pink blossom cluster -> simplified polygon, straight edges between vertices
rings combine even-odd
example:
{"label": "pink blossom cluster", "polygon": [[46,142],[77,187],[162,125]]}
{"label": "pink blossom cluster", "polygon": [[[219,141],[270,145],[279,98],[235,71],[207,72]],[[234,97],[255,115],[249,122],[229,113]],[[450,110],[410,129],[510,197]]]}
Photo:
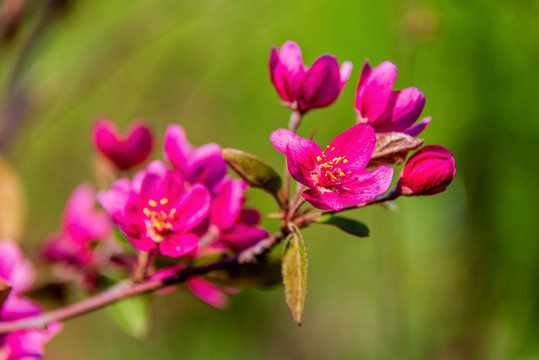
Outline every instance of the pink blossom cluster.
{"label": "pink blossom cluster", "polygon": [[[290,238],[293,232],[327,215],[403,196],[433,195],[445,191],[456,175],[455,161],[450,151],[440,145],[428,145],[420,148],[424,141],[416,138],[430,122],[429,116],[419,121],[425,105],[425,97],[419,89],[412,87],[393,91],[397,67],[386,61],[373,68],[366,61],[359,77],[355,100],[356,122],[324,147],[295,133],[303,117],[311,110],[329,106],[338,98],[352,71],[351,62],[339,63],[333,55],[322,55],[309,67],[304,65],[300,47],[289,40],[280,49],[272,48],[269,61],[270,79],[284,104],[290,108],[294,119],[289,129],[280,128],[272,132],[269,139],[275,148],[286,157],[287,170],[284,181],[264,160],[236,150],[236,158],[227,158],[219,145],[211,143],[197,147],[189,142],[182,125],[169,125],[164,136],[162,158],[147,162],[154,146],[152,131],[142,122],[134,122],[123,135],[109,119],[100,118],[96,121],[91,136],[93,145],[103,159],[113,167],[113,180],[97,179],[109,183],[98,192],[88,183],[80,184],[67,200],[58,232],[48,236],[42,247],[40,259],[76,279],[90,295],[105,288],[113,273],[120,273],[136,284],[142,281],[166,281],[207,257],[232,260],[240,267],[242,258],[257,260],[281,240]],[[42,309],[26,296],[35,278],[34,266],[23,257],[17,244],[8,240],[1,240],[0,248],[0,285],[4,286],[5,301],[0,302],[0,324],[39,315]],[[32,328],[0,334],[0,360],[39,359],[43,354],[43,345],[62,328],[59,321],[51,321],[46,328]],[[226,307],[229,294],[241,289],[212,282],[199,271],[184,279],[191,292],[205,302],[218,308]],[[250,186],[265,189],[278,201],[279,213],[272,216],[281,222],[276,236],[260,226],[261,216],[257,209],[246,207],[246,193]],[[384,196],[393,183],[394,167],[406,162],[393,190]],[[296,197],[289,194],[289,176],[299,182]],[[160,292],[171,290],[167,283],[160,286]],[[416,153],[405,160],[409,152],[419,148]],[[72,281],[69,276],[60,276],[63,281]],[[233,177],[230,170],[235,171],[240,178]],[[309,214],[315,208],[323,211]],[[103,209],[96,209],[96,200]]]}
{"label": "pink blossom cluster", "polygon": [[[427,117],[415,125],[425,107],[425,97],[419,89],[412,87],[396,91],[392,89],[397,75],[397,67],[387,60],[373,69],[367,60],[361,72],[356,92],[355,109],[357,113],[357,124],[340,134],[324,149],[311,140],[300,137],[290,130],[280,129],[272,133],[270,138],[276,149],[287,156],[287,164],[292,177],[307,188],[302,195],[313,206],[320,209],[338,211],[349,205],[353,206],[372,200],[387,191],[392,183],[393,169],[383,164],[372,170],[365,170],[375,150],[377,141],[385,133],[400,133],[413,137],[421,133],[432,119]],[[271,80],[278,94],[291,109],[302,114],[312,109],[328,106],[336,100],[350,75],[352,65],[346,61],[339,72],[337,59],[329,55],[321,55],[310,68],[303,65],[301,50],[294,42],[288,41],[278,50],[273,48],[270,55],[269,66]],[[395,194],[410,195],[431,195],[445,190],[455,175],[454,157],[448,150],[440,146],[426,146],[410,159],[401,175]]]}

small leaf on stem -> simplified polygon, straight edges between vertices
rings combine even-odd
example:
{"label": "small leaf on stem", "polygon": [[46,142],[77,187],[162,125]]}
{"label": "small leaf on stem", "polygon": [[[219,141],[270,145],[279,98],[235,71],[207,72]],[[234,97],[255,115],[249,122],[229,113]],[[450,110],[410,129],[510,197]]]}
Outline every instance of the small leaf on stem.
{"label": "small leaf on stem", "polygon": [[346,232],[360,237],[366,237],[370,235],[368,227],[363,223],[356,220],[343,217],[330,215],[329,214],[318,217],[316,220],[317,223],[324,223],[336,226]]}
{"label": "small leaf on stem", "polygon": [[282,180],[278,173],[268,164],[256,156],[234,149],[227,148],[222,150],[223,157],[231,168],[241,177],[248,182],[250,186],[256,187],[264,189],[272,194],[277,194],[282,185]]}
{"label": "small leaf on stem", "polygon": [[299,325],[301,325],[301,320],[305,305],[307,293],[307,286],[308,264],[307,254],[304,242],[298,228],[294,226],[292,232],[288,237],[284,246],[282,258],[282,265],[281,269],[285,293],[286,302],[294,320]]}

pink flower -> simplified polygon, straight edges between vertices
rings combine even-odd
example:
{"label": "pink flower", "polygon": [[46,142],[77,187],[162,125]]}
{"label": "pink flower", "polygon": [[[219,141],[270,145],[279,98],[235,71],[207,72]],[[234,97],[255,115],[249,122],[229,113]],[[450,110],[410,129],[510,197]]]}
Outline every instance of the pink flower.
{"label": "pink flower", "polygon": [[387,190],[391,184],[393,169],[387,166],[382,165],[371,171],[364,170],[368,163],[375,145],[375,135],[372,127],[366,124],[357,124],[336,137],[324,151],[313,141],[300,137],[288,130],[280,129],[272,133],[270,138],[273,144],[279,151],[287,156],[288,167],[292,177],[310,189],[303,192],[303,197],[317,208],[326,210],[330,209],[338,211],[348,205],[355,205],[373,199]]}
{"label": "pink flower", "polygon": [[[0,243],[0,279],[12,286],[11,292],[0,310],[0,321],[14,321],[25,317],[34,316],[40,314],[41,310],[39,306],[30,300],[21,296],[33,283],[35,276],[33,265],[28,260],[24,258],[17,244],[8,240],[2,240]],[[31,360],[40,359],[43,355],[43,347],[61,328],[61,324],[56,322],[51,324],[45,329],[27,329],[0,335],[0,359],[7,360],[26,359]]]}
{"label": "pink flower", "polygon": [[244,193],[248,186],[244,181],[235,179],[227,178],[222,182],[221,191],[213,198],[210,216],[210,222],[219,232],[219,241],[225,244],[234,251],[241,251],[263,239],[267,238],[269,234],[266,230],[257,226],[260,220],[260,214],[255,210],[242,208],[245,201]]}
{"label": "pink flower", "polygon": [[274,46],[270,52],[269,67],[271,80],[279,95],[292,109],[304,113],[309,110],[328,106],[336,100],[351,73],[352,67],[351,62],[344,62],[340,70],[337,59],[330,55],[321,55],[310,68],[304,65],[300,48],[295,42],[286,41],[279,51]]}
{"label": "pink flower", "polygon": [[214,187],[222,180],[226,173],[227,169],[227,165],[222,156],[221,149],[217,144],[212,143],[196,148],[187,141],[184,129],[179,125],[170,125],[166,130],[164,142],[164,156],[172,164],[175,171],[179,172],[184,179],[190,183],[194,183],[198,182],[204,184],[209,190],[213,192]]}
{"label": "pink flower", "polygon": [[116,165],[119,170],[126,170],[136,166],[145,161],[151,152],[153,139],[150,130],[146,125],[139,123],[132,124],[128,130],[125,136],[119,134],[115,124],[106,119],[99,119],[94,125],[92,138],[95,146],[103,155]]}
{"label": "pink flower", "polygon": [[209,213],[211,198],[209,191],[201,184],[197,183],[186,189],[183,180],[180,175],[168,169],[164,163],[157,160],[149,164],[145,171],[138,172],[132,181],[125,178],[117,180],[109,191],[98,193],[98,200],[118,225],[120,230],[126,235],[135,248],[144,251],[149,251],[157,247],[163,255],[174,257],[188,254],[197,249],[199,237],[191,232]]}
{"label": "pink flower", "polygon": [[452,181],[455,175],[456,171],[455,161],[451,152],[447,149],[438,145],[427,145],[416,152],[407,162],[401,174],[397,188],[402,194],[407,196],[426,195],[431,195],[443,192]]}
{"label": "pink flower", "polygon": [[88,265],[95,262],[95,257],[91,247],[91,242],[102,240],[109,237],[111,230],[112,224],[108,217],[104,212],[95,210],[95,192],[92,186],[88,182],[80,185],[73,191],[66,204],[63,215],[61,233],[50,236],[47,240],[43,249],[43,254],[46,259],[51,262],[64,262],[80,266]]}
{"label": "pink flower", "polygon": [[387,132],[402,132],[411,136],[416,136],[423,131],[432,118],[426,118],[414,126],[412,126],[420,116],[425,104],[425,97],[419,89],[411,87],[398,91],[392,91],[397,74],[397,67],[390,62],[386,61],[371,70],[370,62],[366,61],[361,73],[356,93],[355,108],[358,114],[358,122],[368,122],[374,129],[376,133]]}
{"label": "pink flower", "polygon": [[[236,292],[235,289],[223,288],[214,285],[200,277],[193,276],[186,280],[185,284],[198,299],[216,308],[223,309],[227,307],[229,302],[228,296],[225,294]],[[168,268],[161,269],[150,275],[149,279],[154,280],[163,280],[174,275],[179,271],[186,267],[182,263]],[[159,293],[166,293],[174,289],[176,287],[172,286],[160,290]]]}

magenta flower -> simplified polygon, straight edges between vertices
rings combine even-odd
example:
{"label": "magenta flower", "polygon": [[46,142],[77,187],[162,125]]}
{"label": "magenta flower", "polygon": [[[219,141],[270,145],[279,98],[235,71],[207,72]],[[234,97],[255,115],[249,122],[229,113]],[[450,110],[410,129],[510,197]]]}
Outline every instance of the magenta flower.
{"label": "magenta flower", "polygon": [[352,67],[351,62],[344,62],[339,70],[338,60],[331,55],[321,55],[310,68],[304,65],[300,48],[295,42],[286,41],[279,51],[274,46],[270,52],[269,67],[271,80],[279,95],[292,109],[304,113],[309,110],[328,106],[336,100],[351,73]]}
{"label": "magenta flower", "polygon": [[227,177],[222,182],[221,191],[213,198],[210,216],[210,222],[218,231],[219,236],[218,240],[226,245],[234,251],[241,251],[263,239],[267,238],[269,234],[266,230],[257,226],[260,220],[260,214],[255,210],[242,208],[245,201],[244,193],[248,186],[244,181],[233,179]]}
{"label": "magenta flower", "polygon": [[[212,284],[200,277],[194,276],[186,280],[185,284],[196,297],[202,301],[216,308],[223,309],[228,306],[229,300],[226,293],[232,293],[237,292],[236,289],[218,287]],[[172,267],[162,269],[155,272],[149,276],[149,279],[154,280],[162,280],[174,275],[179,271],[185,268],[184,264],[179,264]],[[159,293],[166,293],[171,291],[176,287],[172,286],[159,290]]]}
{"label": "magenta flower", "polygon": [[[17,244],[8,240],[2,240],[0,243],[0,279],[12,286],[11,292],[0,310],[0,321],[14,321],[25,317],[34,316],[40,314],[41,310],[39,306],[30,300],[20,295],[31,286],[35,277],[33,266],[28,260],[24,258]],[[43,355],[43,347],[61,328],[61,324],[56,322],[51,324],[45,329],[27,329],[0,335],[0,359],[5,360],[27,359],[32,360],[40,359]]]}
{"label": "magenta flower", "polygon": [[280,129],[272,133],[270,138],[273,144],[279,151],[287,156],[288,167],[292,177],[310,189],[303,192],[303,197],[314,206],[320,209],[340,210],[347,205],[356,205],[373,199],[387,190],[391,184],[393,169],[387,166],[382,165],[371,171],[364,170],[370,160],[375,144],[375,135],[372,127],[366,124],[357,124],[336,137],[324,151],[313,141],[300,137],[288,130]]}
{"label": "magenta flower", "polygon": [[153,143],[152,135],[148,127],[141,123],[133,123],[123,137],[119,132],[114,123],[106,119],[99,119],[94,125],[92,138],[95,146],[100,152],[121,170],[126,170],[136,166],[144,162],[151,152]]}
{"label": "magenta flower", "polygon": [[366,61],[361,73],[356,93],[355,108],[358,114],[358,122],[366,122],[373,126],[376,133],[391,132],[402,132],[413,137],[422,132],[431,120],[431,118],[426,118],[414,126],[413,125],[420,116],[425,104],[425,97],[419,89],[411,87],[398,91],[392,91],[397,74],[397,67],[390,62],[386,61],[371,70],[370,62]]}
{"label": "magenta flower", "polygon": [[455,161],[451,152],[447,149],[438,145],[428,145],[423,147],[410,157],[405,165],[400,177],[397,189],[400,193],[407,196],[428,195],[436,194],[445,191],[454,178],[456,171]]}
{"label": "magenta flower", "polygon": [[164,156],[172,164],[175,171],[179,172],[184,179],[190,183],[194,183],[198,182],[203,184],[213,193],[216,186],[225,176],[227,169],[227,165],[222,156],[221,149],[217,144],[212,143],[196,148],[187,141],[184,129],[179,125],[170,125],[166,130],[164,142]]}
{"label": "magenta flower", "polygon": [[209,213],[211,199],[209,191],[201,184],[197,183],[186,189],[183,180],[180,175],[168,169],[164,163],[157,160],[149,164],[145,171],[138,172],[132,181],[125,178],[117,180],[109,191],[98,193],[98,200],[113,219],[135,248],[144,251],[149,251],[156,248],[164,255],[174,257],[188,254],[197,249],[199,237],[191,232]]}
{"label": "magenta flower", "polygon": [[50,236],[46,241],[43,250],[43,254],[46,259],[51,262],[63,262],[80,266],[85,266],[96,262],[95,256],[90,243],[108,238],[111,232],[112,224],[108,217],[104,212],[95,210],[95,192],[92,186],[88,182],[80,185],[73,191],[66,204],[63,214],[61,233]]}

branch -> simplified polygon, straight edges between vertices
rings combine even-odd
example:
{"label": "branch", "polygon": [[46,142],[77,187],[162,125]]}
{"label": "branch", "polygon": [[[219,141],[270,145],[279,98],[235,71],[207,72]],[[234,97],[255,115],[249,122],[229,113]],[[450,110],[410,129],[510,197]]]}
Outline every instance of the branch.
{"label": "branch", "polygon": [[247,249],[236,255],[213,263],[192,268],[179,269],[175,274],[163,279],[153,279],[138,283],[134,283],[130,280],[122,282],[94,296],[64,307],[34,316],[13,321],[3,322],[0,323],[0,334],[8,333],[14,331],[29,328],[44,328],[51,322],[71,319],[94,311],[114,303],[133,296],[151,293],[169,286],[181,283],[193,276],[205,274],[213,270],[222,269],[237,266],[241,266],[240,258],[246,258],[253,259],[269,250],[285,236],[283,232],[279,231],[274,235],[267,239],[261,241],[252,247]]}

